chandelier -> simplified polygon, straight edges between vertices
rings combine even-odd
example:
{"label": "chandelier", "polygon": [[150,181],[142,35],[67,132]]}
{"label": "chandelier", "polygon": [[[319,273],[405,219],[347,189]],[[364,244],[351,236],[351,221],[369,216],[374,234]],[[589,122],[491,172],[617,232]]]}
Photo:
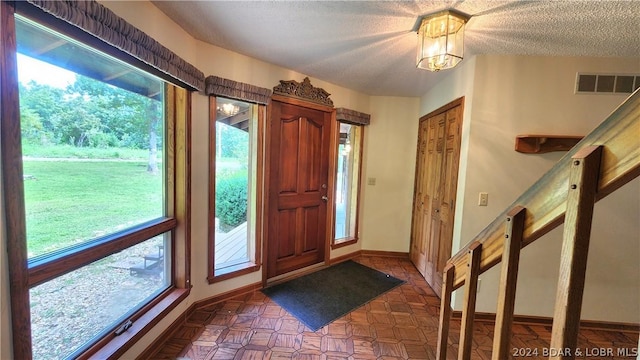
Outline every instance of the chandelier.
{"label": "chandelier", "polygon": [[451,10],[445,11],[421,17],[420,24],[418,31],[417,67],[435,72],[440,70],[452,68],[458,64],[463,59],[464,45],[464,27],[470,16]]}
{"label": "chandelier", "polygon": [[239,106],[231,103],[225,103],[218,107],[217,106],[217,111],[222,113],[227,116],[232,116],[238,114],[239,110]]}

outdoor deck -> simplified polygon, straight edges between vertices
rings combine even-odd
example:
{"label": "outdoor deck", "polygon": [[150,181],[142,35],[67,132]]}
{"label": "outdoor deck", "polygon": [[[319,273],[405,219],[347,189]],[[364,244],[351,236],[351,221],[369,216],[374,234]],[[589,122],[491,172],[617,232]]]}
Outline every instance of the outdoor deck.
{"label": "outdoor deck", "polygon": [[216,266],[223,264],[233,264],[246,261],[247,247],[247,224],[246,222],[227,233],[216,233],[215,242],[215,262]]}

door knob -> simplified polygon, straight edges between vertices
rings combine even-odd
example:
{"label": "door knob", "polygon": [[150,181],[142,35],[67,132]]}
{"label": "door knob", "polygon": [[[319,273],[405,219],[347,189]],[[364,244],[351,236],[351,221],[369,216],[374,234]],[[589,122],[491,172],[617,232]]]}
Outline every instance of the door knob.
{"label": "door knob", "polygon": [[326,202],[328,201],[328,196],[324,195],[326,196],[322,196],[321,199]]}

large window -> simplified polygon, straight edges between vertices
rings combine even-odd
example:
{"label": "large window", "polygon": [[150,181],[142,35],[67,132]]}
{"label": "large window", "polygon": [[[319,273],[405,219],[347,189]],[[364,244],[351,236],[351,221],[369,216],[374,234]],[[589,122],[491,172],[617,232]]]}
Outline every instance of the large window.
{"label": "large window", "polygon": [[258,176],[260,172],[260,136],[258,117],[259,112],[265,106],[219,97],[211,97],[212,115],[210,141],[211,154],[210,193],[210,245],[213,268],[208,280],[215,281],[257,269],[259,262],[259,227],[258,204],[259,195]]}
{"label": "large window", "polygon": [[337,158],[337,163],[335,207],[335,227],[334,246],[350,244],[356,242],[358,237],[358,205],[361,164],[361,155],[363,126],[339,122],[339,136]]}
{"label": "large window", "polygon": [[[75,358],[100,341],[123,334],[140,316],[140,310],[158,304],[175,286],[174,254],[177,248],[176,238],[184,239],[176,208],[188,195],[175,186],[185,181],[185,171],[176,169],[176,161],[185,155],[176,150],[176,126],[186,126],[176,122],[176,113],[184,110],[185,102],[175,105],[177,89],[163,80],[27,18],[15,15],[20,119],[19,142],[3,135],[4,149],[14,145],[22,148],[21,171],[3,172],[4,176],[21,176],[23,187],[11,194],[24,205],[24,239],[13,237],[10,241],[24,241],[27,249],[28,309],[31,320],[29,326],[19,326],[30,330],[33,359]],[[14,267],[13,275],[23,271]],[[24,336],[14,330],[14,337]]]}

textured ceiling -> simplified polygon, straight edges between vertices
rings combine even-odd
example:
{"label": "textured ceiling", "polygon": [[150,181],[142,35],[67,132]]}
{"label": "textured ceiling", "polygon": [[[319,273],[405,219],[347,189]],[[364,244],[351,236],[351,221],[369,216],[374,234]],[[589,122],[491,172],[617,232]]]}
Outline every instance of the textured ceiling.
{"label": "textured ceiling", "polygon": [[640,67],[640,1],[472,1],[172,1],[152,1],[156,6],[197,39],[339,85],[373,95],[402,96],[420,96],[446,75],[446,71],[433,73],[415,68],[417,20],[419,16],[450,8],[472,15],[465,34],[465,57],[477,54],[497,54],[638,57]]}

